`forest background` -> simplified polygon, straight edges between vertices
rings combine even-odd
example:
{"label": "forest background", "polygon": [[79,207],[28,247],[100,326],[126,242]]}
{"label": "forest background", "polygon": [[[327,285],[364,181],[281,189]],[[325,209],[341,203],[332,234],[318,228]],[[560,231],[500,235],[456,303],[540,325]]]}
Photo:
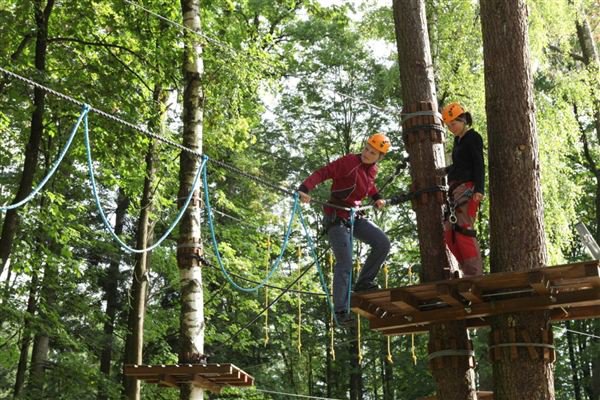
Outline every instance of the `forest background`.
{"label": "forest background", "polygon": [[[391,5],[373,1],[326,3],[311,0],[253,1],[202,1],[204,77],[204,153],[261,179],[292,191],[311,170],[349,152],[358,151],[367,135],[384,130],[393,139],[393,150],[380,165],[380,182],[392,175],[405,156],[400,131],[400,89]],[[135,259],[117,244],[103,226],[90,188],[83,135],[78,134],[56,175],[34,200],[18,210],[13,241],[0,240],[0,398],[118,399],[122,395],[121,377]],[[266,289],[250,293],[236,291],[218,268],[203,215],[206,267],[204,271],[206,347],[210,362],[231,362],[256,377],[256,390],[228,391],[208,398],[290,398],[270,391],[346,399],[351,375],[360,378],[363,399],[413,399],[435,392],[427,361],[426,335],[404,336],[388,340],[364,326],[360,334],[333,329],[317,271],[297,220],[279,270]],[[3,0],[0,6],[0,66],[180,143],[184,29],[152,13],[181,24],[179,2],[104,0],[71,2]],[[595,0],[529,0],[530,42],[541,160],[546,234],[551,265],[590,259],[575,233],[575,222],[584,222],[600,243],[600,93],[597,44],[600,34],[600,8]],[[101,203],[119,235],[132,247],[141,211],[149,211],[154,239],[160,237],[177,214],[178,150],[92,112],[89,117],[92,152]],[[245,287],[261,281],[279,254],[293,198],[210,162],[207,175],[220,252],[236,283]],[[80,113],[80,106],[49,93],[43,100],[26,84],[4,73],[0,77],[0,205],[11,204],[24,180],[36,112],[42,112],[37,166],[29,176],[34,185],[49,172]],[[439,104],[460,100],[475,116],[475,128],[486,136],[481,28],[477,3],[470,0],[430,0],[426,5]],[[177,363],[179,326],[179,275],[176,267],[176,231],[148,257],[146,315],[144,329],[144,364]],[[557,399],[600,399],[600,324],[592,319],[554,325],[557,353],[555,381]],[[387,262],[389,287],[418,284],[419,258],[415,219],[408,203],[371,215],[393,240],[393,250]],[[487,329],[470,332],[475,343],[478,385],[482,390],[491,389],[491,370],[487,356]],[[178,391],[143,384],[142,397],[148,399],[178,399]],[[385,198],[409,190],[409,172],[405,170],[383,191]],[[149,153],[155,165],[150,206],[142,206]],[[487,198],[477,225],[484,255],[488,254]],[[319,207],[305,208],[315,239],[319,231]],[[307,267],[311,269],[265,313],[264,308]],[[38,32],[47,21],[47,37],[42,58]],[[362,361],[356,369],[347,366],[358,349]],[[326,200],[328,185],[322,185],[314,197]],[[329,281],[328,262],[321,262],[321,270]],[[6,238],[7,213],[0,214]],[[320,252],[328,247],[322,238],[318,242]]]}

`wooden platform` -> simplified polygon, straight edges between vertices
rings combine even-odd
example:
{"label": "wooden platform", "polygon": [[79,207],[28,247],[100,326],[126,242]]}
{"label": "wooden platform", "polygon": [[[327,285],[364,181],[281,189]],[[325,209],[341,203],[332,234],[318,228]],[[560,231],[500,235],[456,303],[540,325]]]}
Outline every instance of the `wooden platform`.
{"label": "wooden platform", "polygon": [[254,382],[254,378],[232,364],[178,364],[176,365],[124,365],[124,375],[132,377],[162,386],[177,387],[182,384],[186,384],[190,383],[218,394],[224,386],[252,386]]}
{"label": "wooden platform", "polygon": [[552,321],[556,321],[593,318],[600,316],[600,261],[587,262],[542,268],[525,272],[497,273],[476,277],[434,282],[413,286],[353,294],[351,302],[352,310],[369,320],[371,329],[378,331],[386,335],[399,335],[413,333],[427,332],[430,324],[448,321],[465,320],[468,327],[479,327],[489,325],[488,317],[511,312],[550,310]]}

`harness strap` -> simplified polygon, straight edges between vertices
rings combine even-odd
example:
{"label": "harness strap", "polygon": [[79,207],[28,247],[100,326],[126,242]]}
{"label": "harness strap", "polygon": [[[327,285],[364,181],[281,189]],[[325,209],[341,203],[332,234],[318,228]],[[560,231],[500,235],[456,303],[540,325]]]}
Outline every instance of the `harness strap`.
{"label": "harness strap", "polygon": [[457,232],[463,235],[472,237],[476,237],[476,231],[473,229],[469,229],[459,226],[461,225],[456,224],[452,224],[453,232]]}

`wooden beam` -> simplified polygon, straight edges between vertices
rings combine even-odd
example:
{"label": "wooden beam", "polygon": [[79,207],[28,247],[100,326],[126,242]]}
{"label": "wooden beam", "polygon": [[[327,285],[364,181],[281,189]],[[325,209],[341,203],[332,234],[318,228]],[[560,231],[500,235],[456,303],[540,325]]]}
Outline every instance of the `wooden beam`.
{"label": "wooden beam", "polygon": [[452,287],[448,284],[437,284],[436,286],[437,296],[439,299],[445,302],[449,305],[454,306],[463,306],[464,304],[461,297],[457,293],[456,287]]}
{"label": "wooden beam", "polygon": [[366,299],[357,297],[353,295],[351,301],[351,310],[356,313],[370,320],[378,317],[380,312],[380,308],[371,302]]}
{"label": "wooden beam", "polygon": [[457,288],[458,292],[462,297],[471,302],[471,304],[476,304],[483,303],[484,299],[481,295],[481,291],[479,287],[472,282],[466,281],[459,283]]}
{"label": "wooden beam", "polygon": [[391,303],[399,308],[404,312],[413,314],[411,313],[419,312],[419,306],[418,299],[410,293],[401,289],[397,289],[390,292],[390,303]]}
{"label": "wooden beam", "polygon": [[196,374],[193,376],[192,383],[196,386],[205,389],[217,394],[221,392],[222,386],[219,385],[206,378],[201,374]]}
{"label": "wooden beam", "polygon": [[452,321],[469,319],[514,312],[547,310],[552,308],[576,306],[578,307],[600,305],[600,289],[595,288],[571,292],[559,293],[554,296],[540,296],[516,298],[483,303],[472,305],[468,311],[461,307],[453,307],[428,311],[413,312],[408,319],[403,315],[395,315],[382,319],[371,320],[371,329],[378,330],[384,330],[402,326],[425,324],[436,322]]}
{"label": "wooden beam", "polygon": [[161,386],[175,387],[179,387],[178,383],[172,375],[163,374],[159,374],[161,375],[158,375],[158,384]]}
{"label": "wooden beam", "polygon": [[528,277],[529,284],[538,295],[550,295],[550,282],[542,271],[535,271],[530,273]]}

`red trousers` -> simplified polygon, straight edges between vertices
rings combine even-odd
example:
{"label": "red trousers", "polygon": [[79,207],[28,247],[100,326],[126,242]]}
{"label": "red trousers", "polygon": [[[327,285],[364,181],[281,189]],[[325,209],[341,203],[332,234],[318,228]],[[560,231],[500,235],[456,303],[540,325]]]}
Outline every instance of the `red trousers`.
{"label": "red trousers", "polygon": [[[464,276],[478,276],[483,274],[482,265],[482,260],[479,245],[476,237],[466,235],[454,229],[447,219],[444,223],[444,235],[446,244],[449,249],[456,259]],[[459,227],[468,230],[474,230],[474,226],[479,206],[479,201],[474,201],[469,193],[474,187],[473,182],[466,182],[459,185],[451,191],[455,204],[457,205],[455,209],[456,223]]]}

